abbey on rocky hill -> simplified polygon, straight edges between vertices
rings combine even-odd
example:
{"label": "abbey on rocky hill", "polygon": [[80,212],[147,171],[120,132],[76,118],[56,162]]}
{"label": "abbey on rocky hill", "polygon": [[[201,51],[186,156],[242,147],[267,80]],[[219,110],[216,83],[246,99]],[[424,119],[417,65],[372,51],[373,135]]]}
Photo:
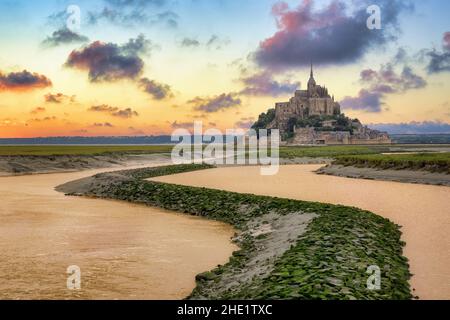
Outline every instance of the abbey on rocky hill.
{"label": "abbey on rocky hill", "polygon": [[341,107],[329,93],[327,88],[316,84],[312,64],[311,69],[310,78],[308,82],[307,90],[297,90],[294,96],[287,102],[279,102],[275,104],[275,108],[270,110],[266,113],[260,115],[258,122],[254,124],[253,129],[279,129],[283,141],[288,144],[295,144],[297,145],[310,144],[387,144],[392,143],[388,133],[374,130],[362,125],[360,121],[356,119],[350,119],[341,113]]}

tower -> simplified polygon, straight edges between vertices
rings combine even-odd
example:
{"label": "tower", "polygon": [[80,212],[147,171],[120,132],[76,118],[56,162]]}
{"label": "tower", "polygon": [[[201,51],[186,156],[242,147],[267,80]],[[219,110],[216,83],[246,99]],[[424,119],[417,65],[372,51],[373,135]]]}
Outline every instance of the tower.
{"label": "tower", "polygon": [[314,78],[313,65],[311,62],[311,67],[310,78],[308,82],[308,91],[310,94],[311,95],[314,93],[316,85],[316,82]]}

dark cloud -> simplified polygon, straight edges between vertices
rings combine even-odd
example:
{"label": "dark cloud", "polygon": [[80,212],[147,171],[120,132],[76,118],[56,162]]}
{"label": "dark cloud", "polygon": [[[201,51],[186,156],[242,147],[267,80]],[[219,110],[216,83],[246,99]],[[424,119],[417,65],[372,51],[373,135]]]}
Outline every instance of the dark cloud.
{"label": "dark cloud", "polygon": [[121,47],[121,49],[125,53],[129,55],[137,55],[141,54],[146,55],[150,54],[151,50],[155,48],[156,47],[150,40],[146,39],[144,35],[140,34],[136,39],[131,38],[128,42]]}
{"label": "dark cloud", "polygon": [[139,114],[135,111],[134,111],[130,108],[120,109],[117,107],[115,107],[104,104],[103,105],[93,106],[88,109],[88,111],[106,113],[114,117],[125,118],[123,119],[131,118],[135,116],[139,116]]}
{"label": "dark cloud", "polygon": [[426,80],[420,76],[414,73],[412,69],[408,66],[404,66],[402,72],[399,74],[395,71],[392,64],[389,63],[380,67],[379,71],[368,69],[361,71],[360,76],[360,81],[366,88],[359,91],[358,96],[354,97],[346,96],[341,102],[341,106],[345,109],[364,110],[370,112],[382,112],[383,99],[389,94],[402,93],[410,90],[423,88],[427,86]]}
{"label": "dark cloud", "polygon": [[429,74],[434,74],[439,73],[446,72],[450,71],[450,52],[441,52],[435,49],[431,50],[426,50],[426,55],[429,60],[428,67],[427,65],[427,70]]}
{"label": "dark cloud", "polygon": [[394,64],[402,63],[405,64],[409,61],[409,57],[407,52],[405,48],[401,47],[402,48],[399,48],[396,55],[394,56],[393,61]]}
{"label": "dark cloud", "polygon": [[382,102],[381,100],[383,96],[380,92],[370,92],[365,89],[361,89],[357,97],[352,97],[348,96],[343,99],[340,103],[342,107],[346,109],[363,110],[370,112],[382,112]]}
{"label": "dark cloud", "polygon": [[424,78],[419,75],[415,74],[411,68],[407,66],[405,68],[404,66],[400,79],[400,91],[405,91],[413,89],[419,89],[423,88],[427,86],[427,82]]}
{"label": "dark cloud", "polygon": [[118,25],[131,28],[141,26],[150,26],[159,25],[171,28],[177,28],[179,17],[175,12],[168,10],[148,15],[142,7],[136,6],[125,6],[121,7],[105,7],[99,11],[91,11],[87,13],[87,23],[91,25],[96,25],[102,22]]}
{"label": "dark cloud", "polygon": [[71,96],[65,95],[61,93],[53,94],[49,93],[45,95],[44,98],[47,103],[54,103],[59,104],[65,102],[75,102],[75,100],[76,96]]}
{"label": "dark cloud", "polygon": [[231,93],[225,94],[225,93],[220,95],[212,97],[197,97],[187,102],[194,106],[194,110],[198,111],[202,111],[208,113],[212,113],[238,106],[242,104],[241,98],[240,100],[235,93]]}
{"label": "dark cloud", "polygon": [[105,104],[103,105],[93,106],[88,109],[88,111],[101,112],[111,113],[116,111],[119,110],[117,107],[113,107]]}
{"label": "dark cloud", "polygon": [[140,79],[139,84],[143,91],[151,95],[154,99],[158,100],[162,100],[168,98],[173,97],[173,94],[169,85],[159,83],[153,80],[149,80],[148,78],[144,78]]}
{"label": "dark cloud", "polygon": [[80,130],[76,130],[72,131],[73,133],[78,134],[87,134],[88,132],[88,130],[84,129],[78,129]]}
{"label": "dark cloud", "polygon": [[450,123],[447,123],[439,121],[427,121],[423,122],[397,123],[373,124],[369,125],[371,128],[382,131],[385,131],[391,134],[450,134]]}
{"label": "dark cloud", "polygon": [[450,32],[446,32],[444,35],[444,40],[443,38],[444,43],[443,46],[445,50],[450,51]]}
{"label": "dark cloud", "polygon": [[69,20],[69,15],[66,10],[62,10],[57,12],[53,13],[47,17],[47,25],[49,25],[55,27],[59,29],[63,29],[67,24],[68,18]]}
{"label": "dark cloud", "polygon": [[110,106],[106,104],[101,104],[103,105],[93,106],[88,109],[88,111],[98,112],[111,113],[115,112],[119,110],[119,108]]}
{"label": "dark cloud", "polygon": [[71,44],[76,43],[84,43],[90,41],[88,40],[90,39],[85,36],[81,35],[66,28],[62,28],[52,33],[53,34],[45,39],[41,44],[47,47],[55,47],[61,45]]}
{"label": "dark cloud", "polygon": [[[106,23],[130,28],[141,27],[148,27],[157,25],[164,26],[171,28],[177,28],[179,17],[175,12],[168,10],[164,10],[164,6],[169,1],[163,0],[133,1],[123,0],[110,1],[105,0],[104,5],[93,11],[82,11],[82,24],[95,25],[102,23]],[[66,28],[67,22],[71,15],[66,10],[62,10],[52,14],[47,17],[47,25],[62,29]],[[147,13],[152,11],[152,15]]]}
{"label": "dark cloud", "polygon": [[429,61],[427,68],[429,74],[433,74],[437,73],[448,72],[450,71],[450,32],[446,32],[443,37],[443,48],[442,52],[435,49],[429,50],[424,50],[425,55],[428,57]]}
{"label": "dark cloud", "polygon": [[156,6],[158,7],[165,5],[167,2],[167,0],[105,0],[107,3],[113,6],[120,7],[129,7],[127,6],[136,7]]}
{"label": "dark cloud", "polygon": [[[132,19],[130,15],[124,15],[120,11],[106,7],[105,7],[100,11],[88,12],[88,24],[93,25],[97,25],[102,21],[106,21],[113,24],[126,24],[128,25],[127,21]],[[142,18],[139,16],[134,17],[135,21]]]}
{"label": "dark cloud", "polygon": [[[369,50],[380,46],[394,39],[398,32],[398,18],[401,12],[412,9],[412,5],[403,0],[379,0],[374,2],[367,0],[361,0],[353,3],[357,8],[351,11],[351,5],[341,0],[334,0],[325,8],[318,10],[314,10],[314,1],[306,0],[294,10],[290,8],[286,2],[279,2],[273,6],[272,11],[277,23],[278,31],[271,37],[263,41],[253,56],[256,61],[260,66],[274,70],[298,67],[308,65],[312,60],[317,64],[340,64],[353,63],[359,59]],[[367,25],[367,20],[370,15],[366,12],[368,5],[376,4],[380,6],[382,14],[382,30],[368,30]]]}
{"label": "dark cloud", "polygon": [[55,116],[47,116],[49,117],[40,118],[36,118],[28,120],[28,122],[46,122],[53,121],[57,120],[57,117]]}
{"label": "dark cloud", "polygon": [[430,59],[427,69],[429,74],[433,74],[437,73],[448,72],[450,71],[450,52],[439,52],[434,50],[427,53],[427,54]]}
{"label": "dark cloud", "polygon": [[94,42],[89,45],[78,50],[72,51],[65,64],[66,67],[89,71],[89,78],[91,82],[114,81],[124,79],[135,79],[142,74],[144,66],[144,62],[139,55],[148,53],[151,47],[151,42],[141,35],[136,39],[132,39],[127,43],[121,46],[113,43],[105,43],[98,41]]}
{"label": "dark cloud", "polygon": [[123,118],[131,118],[134,116],[139,116],[139,115],[135,110],[134,112],[131,108],[127,108],[125,109],[116,111],[116,112],[111,113],[112,116]]}
{"label": "dark cloud", "polygon": [[46,111],[46,109],[42,107],[37,107],[30,112],[32,114],[37,114],[42,113]]}
{"label": "dark cloud", "polygon": [[194,123],[192,122],[181,122],[175,121],[170,124],[170,125],[172,129],[193,129]]}
{"label": "dark cloud", "polygon": [[363,70],[360,75],[362,84],[370,85],[371,91],[382,93],[398,93],[405,92],[412,89],[419,89],[427,86],[426,80],[422,77],[414,73],[412,69],[408,66],[404,66],[401,74],[397,74],[394,69],[392,64],[389,63],[382,66],[378,72],[370,69]]}
{"label": "dark cloud", "polygon": [[114,127],[114,125],[108,122],[103,122],[105,123],[94,123],[93,126],[96,127]]}
{"label": "dark cloud", "polygon": [[178,23],[179,17],[175,12],[169,10],[164,12],[163,12],[149,18],[150,24],[162,24],[167,26],[168,27],[173,28],[177,28],[178,27]]}
{"label": "dark cloud", "polygon": [[217,35],[212,35],[206,43],[206,46],[211,49],[214,49],[219,50],[228,45],[229,43],[230,45],[230,40],[226,38],[222,38]]}
{"label": "dark cloud", "polygon": [[272,78],[272,74],[268,72],[262,72],[249,76],[245,76],[240,79],[246,87],[245,89],[241,91],[241,94],[258,96],[262,95],[277,96],[294,92],[294,91],[300,87],[300,82],[289,82],[291,81],[279,82]]}
{"label": "dark cloud", "polygon": [[219,50],[230,43],[230,40],[226,38],[223,38],[219,36],[214,34],[208,40],[204,41],[200,41],[194,38],[191,38],[187,37],[183,38],[179,44],[182,47],[196,47],[203,46],[208,49],[215,50]]}
{"label": "dark cloud", "polygon": [[129,127],[128,128],[128,129],[132,134],[137,135],[145,135],[146,133],[142,130],[135,128],[131,126]]}
{"label": "dark cloud", "polygon": [[255,122],[255,118],[251,117],[246,117],[242,118],[233,125],[237,128],[246,129],[247,129],[251,128]]}
{"label": "dark cloud", "polygon": [[199,41],[195,39],[189,38],[185,38],[180,42],[180,46],[185,47],[197,47],[201,45]]}
{"label": "dark cloud", "polygon": [[8,74],[4,74],[0,72],[0,91],[19,91],[36,89],[40,89],[52,86],[52,82],[46,76],[35,73],[28,72],[27,70],[24,70],[20,72],[12,72]]}

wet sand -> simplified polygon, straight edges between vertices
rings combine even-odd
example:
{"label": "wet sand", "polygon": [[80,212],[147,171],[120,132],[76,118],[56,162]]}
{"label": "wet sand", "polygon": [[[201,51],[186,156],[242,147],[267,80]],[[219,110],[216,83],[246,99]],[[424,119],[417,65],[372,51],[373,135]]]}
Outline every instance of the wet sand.
{"label": "wet sand", "polygon": [[398,182],[444,186],[450,187],[450,174],[442,173],[435,173],[422,170],[423,171],[386,169],[366,168],[362,168],[351,166],[334,165],[332,164],[318,170],[318,173],[351,178],[375,180],[391,181]]}
{"label": "wet sand", "polygon": [[449,205],[450,193],[450,187],[411,184],[383,181],[375,181],[320,175],[314,173],[321,165],[293,165],[280,167],[280,172],[274,176],[261,176],[258,167],[226,167],[151,179],[157,181],[247,193],[353,206],[368,210],[387,218],[402,226],[403,239],[406,243],[405,256],[409,258],[413,277],[410,283],[415,290],[413,294],[418,296],[422,299],[450,299],[450,209]]}
{"label": "wet sand", "polygon": [[170,162],[170,154],[122,154],[99,155],[71,155],[49,156],[0,156],[0,177],[7,176],[54,173],[77,172],[85,170],[97,170],[107,168],[120,168],[126,166],[137,166],[152,163]]}
{"label": "wet sand", "polygon": [[[55,191],[54,187],[63,183],[95,174],[105,170],[85,171],[87,172],[8,177],[0,177],[0,202],[2,206],[0,214],[0,299],[181,299],[190,294],[195,285],[195,276],[226,262],[236,248],[231,242],[234,231],[229,225],[139,205],[106,200],[67,197]],[[68,291],[66,284],[67,276],[66,269],[71,265],[78,265],[81,269],[81,291]]]}

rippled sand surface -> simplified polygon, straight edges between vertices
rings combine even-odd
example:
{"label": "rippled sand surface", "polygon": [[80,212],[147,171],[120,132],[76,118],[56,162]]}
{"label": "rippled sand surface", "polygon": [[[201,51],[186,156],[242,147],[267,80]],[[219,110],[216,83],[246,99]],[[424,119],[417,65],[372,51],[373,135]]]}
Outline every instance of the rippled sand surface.
{"label": "rippled sand surface", "polygon": [[[0,177],[0,299],[68,299],[72,298],[93,299],[180,299],[189,295],[195,285],[195,275],[227,262],[231,254],[237,248],[229,241],[234,232],[229,225],[133,204],[104,200],[67,197],[53,190],[59,184],[95,174],[98,170],[89,172],[10,177]],[[74,264],[81,268],[81,291],[68,291],[66,283],[67,279],[66,268]]]}
{"label": "rippled sand surface", "polygon": [[450,187],[432,186],[392,182],[352,179],[315,174],[314,171],[321,167],[316,165],[281,166],[279,174],[272,176],[261,176],[258,167],[228,167],[188,173],[154,179],[159,181],[186,185],[206,187],[238,192],[282,197],[303,200],[354,206],[371,211],[385,217],[402,226],[403,239],[406,243],[405,256],[409,258],[413,277],[411,283],[415,289],[414,294],[423,299],[450,299]]}

